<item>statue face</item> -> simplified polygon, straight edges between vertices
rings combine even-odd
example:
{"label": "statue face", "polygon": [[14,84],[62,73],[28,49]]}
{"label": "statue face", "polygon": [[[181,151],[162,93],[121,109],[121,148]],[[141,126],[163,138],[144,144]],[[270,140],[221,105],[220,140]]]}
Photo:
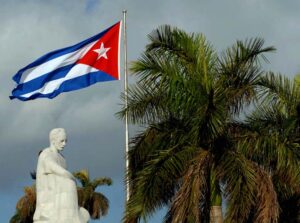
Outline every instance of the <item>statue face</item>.
{"label": "statue face", "polygon": [[65,133],[63,132],[59,134],[58,134],[56,138],[53,140],[53,144],[57,150],[62,151],[64,148],[67,142],[67,138]]}

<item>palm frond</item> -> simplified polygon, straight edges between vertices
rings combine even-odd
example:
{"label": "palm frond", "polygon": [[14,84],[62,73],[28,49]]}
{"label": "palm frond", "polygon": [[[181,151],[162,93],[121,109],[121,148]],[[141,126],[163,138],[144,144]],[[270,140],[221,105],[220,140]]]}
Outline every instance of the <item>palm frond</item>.
{"label": "palm frond", "polygon": [[265,76],[260,77],[259,83],[258,83],[260,87],[258,93],[259,98],[261,103],[268,105],[274,105],[278,107],[282,112],[285,112],[290,115],[295,113],[298,105],[300,101],[300,90],[299,86],[294,83],[296,82],[291,81],[286,77],[282,75],[278,74],[277,75],[272,72],[268,72]]}
{"label": "palm frond", "polygon": [[237,138],[237,148],[249,158],[261,165],[270,168],[270,170],[277,171],[288,167],[293,169],[299,165],[300,157],[300,152],[298,143],[299,139],[297,128],[297,119],[292,118],[287,116],[287,114],[283,113],[275,107],[259,106],[251,115],[246,118],[246,127],[240,130],[239,138]]}
{"label": "palm frond", "polygon": [[189,222],[200,223],[202,218],[207,219],[210,212],[204,211],[210,208],[207,204],[207,196],[209,196],[209,171],[211,156],[209,152],[204,150],[200,150],[186,172],[182,178],[180,188],[176,193],[173,201],[172,201],[170,209],[165,218],[165,223]]}
{"label": "palm frond", "polygon": [[145,217],[150,215],[158,208],[169,203],[175,193],[177,186],[177,182],[187,165],[187,161],[192,159],[198,149],[194,147],[186,147],[184,148],[172,147],[168,149],[157,151],[151,155],[151,159],[145,165],[137,174],[131,185],[131,197],[127,205],[125,218],[126,222],[130,222],[130,219],[134,219],[137,217]]}
{"label": "palm frond", "polygon": [[20,218],[22,222],[24,222],[32,220],[36,205],[36,192],[35,185],[32,186],[24,187],[24,196],[20,198],[16,205],[16,215],[14,219],[19,218]]}
{"label": "palm frond", "polygon": [[256,169],[258,186],[257,189],[257,195],[258,201],[255,208],[254,221],[254,222],[263,223],[276,223],[278,222],[279,214],[279,205],[276,192],[270,175],[265,171],[258,167]]}
{"label": "palm frond", "polygon": [[190,66],[192,64],[209,67],[209,64],[213,64],[216,60],[216,56],[211,46],[206,39],[203,34],[197,34],[193,33],[189,34],[177,28],[172,27],[168,25],[164,25],[156,29],[148,36],[150,41],[146,48],[146,52],[158,52],[162,58],[166,58],[165,57],[178,60],[181,64],[194,70],[196,66]]}
{"label": "palm frond", "polygon": [[254,167],[252,162],[246,159],[242,155],[233,152],[229,152],[221,158],[220,163],[217,167],[218,174],[220,179],[224,186],[224,193],[225,197],[228,201],[228,206],[225,219],[225,222],[232,223],[237,223],[246,221],[249,215],[254,204],[255,199],[256,195],[255,193],[257,184],[256,183],[256,170]]}
{"label": "palm frond", "polygon": [[99,186],[105,185],[109,186],[112,185],[112,179],[107,177],[101,177],[103,178],[98,178],[94,179],[91,183],[92,187],[94,190]]}
{"label": "palm frond", "polygon": [[241,41],[237,41],[236,44],[229,48],[220,56],[219,61],[218,69],[220,77],[220,81],[224,82],[224,84],[228,90],[229,96],[228,94],[229,104],[233,112],[237,115],[243,107],[244,103],[249,105],[255,97],[255,92],[259,75],[260,77],[262,73],[260,63],[260,58],[267,60],[264,53],[275,51],[275,47],[264,47],[264,40],[259,38],[253,38],[255,39],[250,39],[243,42]]}
{"label": "palm frond", "polygon": [[[166,149],[171,148],[175,145],[181,144],[184,140],[187,129],[188,130],[186,125],[180,121],[174,118],[172,118],[160,123],[151,125],[147,128],[140,134],[133,138],[131,142],[131,148],[129,152],[128,157],[130,161],[130,165],[129,169],[130,179],[134,179],[134,173],[136,173],[143,169],[148,162],[153,159],[153,153],[155,154],[159,151]],[[189,143],[192,144],[192,142]]]}
{"label": "palm frond", "polygon": [[100,219],[101,216],[103,216],[107,215],[109,207],[109,201],[103,194],[99,193],[94,193],[91,200],[92,205],[91,212],[92,212],[91,217],[94,219]]}
{"label": "palm frond", "polygon": [[87,170],[83,169],[85,170],[81,170],[77,172],[73,173],[74,177],[79,180],[82,186],[84,187],[88,185],[90,180],[89,178],[89,174]]}

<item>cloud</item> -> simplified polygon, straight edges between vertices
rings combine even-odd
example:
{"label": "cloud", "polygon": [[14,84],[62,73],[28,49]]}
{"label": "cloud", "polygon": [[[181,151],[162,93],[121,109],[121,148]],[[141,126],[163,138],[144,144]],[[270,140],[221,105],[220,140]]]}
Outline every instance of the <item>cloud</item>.
{"label": "cloud", "polygon": [[[16,71],[44,54],[55,49],[71,45],[100,31],[111,23],[103,23],[99,29],[100,22],[92,19],[92,15],[87,15],[84,8],[85,2],[80,0],[78,4],[74,4],[70,1],[51,1],[47,2],[25,1],[23,3],[12,1],[1,6],[0,25],[4,30],[0,37],[1,44],[0,49],[1,66],[0,70],[2,75],[0,77],[1,85],[0,90],[1,114],[0,127],[1,151],[0,161],[5,167],[5,171],[0,171],[0,177],[7,181],[0,183],[0,190],[9,190],[11,184],[18,184],[19,181],[28,177],[27,173],[35,167],[37,151],[48,145],[48,132],[53,128],[59,126],[65,127],[70,133],[70,137],[75,136],[79,139],[77,145],[69,143],[78,149],[76,153],[81,158],[81,153],[92,154],[94,157],[87,155],[87,161],[80,166],[89,163],[88,159],[94,158],[96,153],[100,154],[99,147],[108,141],[121,143],[122,139],[116,139],[120,134],[120,124],[113,115],[117,112],[121,88],[121,84],[117,82],[112,83],[98,84],[89,89],[85,89],[80,92],[67,93],[52,100],[43,99],[29,102],[11,101],[7,98],[14,85],[11,78]],[[107,170],[115,170],[116,166],[108,165]],[[105,152],[115,157],[114,152],[107,150]],[[97,163],[105,163],[98,159],[92,159]],[[76,145],[87,148],[81,151]],[[117,171],[108,171],[107,176],[111,173]],[[90,149],[97,152],[86,152]],[[93,164],[94,169],[100,167]],[[101,129],[101,125],[107,127]],[[106,160],[103,155],[102,160]],[[70,150],[70,159],[72,155]],[[78,20],[77,17],[83,18]]]}

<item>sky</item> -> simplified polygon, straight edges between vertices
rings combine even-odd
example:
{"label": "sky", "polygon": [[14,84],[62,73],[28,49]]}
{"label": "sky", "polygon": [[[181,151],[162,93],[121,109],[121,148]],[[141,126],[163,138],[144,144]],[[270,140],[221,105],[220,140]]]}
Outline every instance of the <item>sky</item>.
{"label": "sky", "polygon": [[[123,90],[123,81],[118,81],[99,83],[88,88],[60,95],[53,100],[41,99],[25,102],[15,100],[11,101],[8,97],[15,85],[11,78],[20,69],[50,51],[72,45],[98,33],[122,19],[122,10],[127,9],[128,61],[133,61],[138,58],[147,43],[147,34],[160,25],[167,24],[178,27],[188,32],[203,33],[219,53],[232,45],[235,41],[253,37],[262,37],[268,46],[275,46],[278,51],[267,56],[271,63],[263,65],[265,69],[280,73],[292,78],[300,71],[300,2],[292,0],[181,0],[76,0],[0,0],[0,163],[0,222],[6,223],[14,213],[17,200],[22,196],[24,187],[33,184],[29,173],[36,168],[38,152],[49,145],[48,136],[50,130],[57,127],[65,128],[68,135],[68,144],[63,152],[68,164],[68,169],[72,172],[88,168],[91,178],[108,176],[113,179],[113,185],[109,187],[102,187],[98,189],[110,199],[110,208],[107,216],[99,221],[105,223],[114,223],[121,222],[125,200],[123,181],[124,175],[124,123],[114,115],[121,109],[120,95]],[[165,210],[161,210],[147,221],[153,223],[160,223]],[[130,137],[134,136],[137,128],[130,125]],[[130,82],[135,82],[131,77]]]}

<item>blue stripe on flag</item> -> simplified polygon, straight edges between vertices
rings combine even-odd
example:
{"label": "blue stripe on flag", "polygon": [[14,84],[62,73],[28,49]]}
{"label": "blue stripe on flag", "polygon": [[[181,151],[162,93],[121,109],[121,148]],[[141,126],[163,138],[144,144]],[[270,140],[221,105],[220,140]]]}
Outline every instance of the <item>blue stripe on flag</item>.
{"label": "blue stripe on flag", "polygon": [[39,89],[43,87],[47,82],[65,77],[70,70],[75,66],[75,64],[71,64],[57,69],[44,75],[25,83],[22,83],[18,85],[17,86],[12,92],[12,95],[15,96],[19,96]]}
{"label": "blue stripe on flag", "polygon": [[50,52],[39,58],[30,64],[20,70],[14,75],[13,80],[17,83],[19,84],[21,79],[22,74],[27,70],[31,68],[35,67],[44,63],[48,61],[56,58],[60,56],[65,54],[70,53],[79,49],[92,42],[97,40],[101,37],[110,29],[117,24],[117,23],[98,34],[72,46],[60,49]]}
{"label": "blue stripe on flag", "polygon": [[115,79],[109,75],[101,71],[97,71],[99,72],[94,72],[75,78],[66,81],[61,84],[59,88],[52,92],[48,94],[45,94],[37,93],[27,98],[20,97],[20,95],[14,95],[10,97],[11,99],[16,98],[23,101],[32,100],[38,98],[49,98],[51,99],[55,97],[61,93],[66,92],[72,91],[87,87],[94,84],[98,82],[110,81]]}

